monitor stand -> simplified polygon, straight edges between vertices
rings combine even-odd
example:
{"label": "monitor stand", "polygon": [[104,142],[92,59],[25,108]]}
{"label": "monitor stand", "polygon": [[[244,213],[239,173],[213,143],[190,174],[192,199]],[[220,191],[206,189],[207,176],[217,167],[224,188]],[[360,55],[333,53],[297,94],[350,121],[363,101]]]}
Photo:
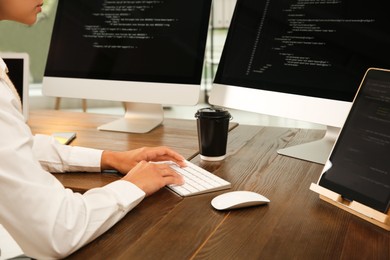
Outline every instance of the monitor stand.
{"label": "monitor stand", "polygon": [[278,154],[296,158],[320,164],[324,164],[328,158],[332,150],[334,143],[335,143],[341,129],[337,127],[327,126],[327,129],[325,135],[322,139],[315,141],[294,146],[293,146],[278,150]]}
{"label": "monitor stand", "polygon": [[149,132],[153,129],[162,124],[164,117],[164,113],[162,104],[151,104],[139,103],[125,102],[125,113],[124,117],[109,123],[103,125],[97,128],[98,130],[109,131],[123,132],[132,133],[145,133]]}

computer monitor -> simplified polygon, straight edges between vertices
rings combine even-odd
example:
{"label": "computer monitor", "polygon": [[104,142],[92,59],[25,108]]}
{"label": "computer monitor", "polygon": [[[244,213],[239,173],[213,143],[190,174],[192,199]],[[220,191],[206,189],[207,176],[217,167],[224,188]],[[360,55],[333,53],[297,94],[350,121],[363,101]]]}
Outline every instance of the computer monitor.
{"label": "computer monitor", "polygon": [[98,128],[101,130],[145,133],[163,122],[163,105],[193,105],[198,104],[211,5],[211,0],[110,1],[102,0],[59,0],[53,30],[43,82],[43,94],[51,96],[106,100],[127,102],[125,117],[116,122]]}
{"label": "computer monitor", "polygon": [[388,13],[390,2],[383,0],[364,1],[360,0],[317,1],[280,1],[238,0],[235,9],[209,99],[210,104],[316,123],[327,126],[328,130],[324,138],[315,142],[286,148],[278,153],[323,164],[327,158],[350,109],[352,101],[366,70],[370,67],[390,68],[390,17]]}
{"label": "computer monitor", "polygon": [[6,64],[8,69],[8,75],[10,79],[15,87],[21,99],[22,105],[22,111],[26,122],[29,117],[29,81],[30,75],[29,60],[29,56],[27,53],[13,52],[1,52],[0,56]]}

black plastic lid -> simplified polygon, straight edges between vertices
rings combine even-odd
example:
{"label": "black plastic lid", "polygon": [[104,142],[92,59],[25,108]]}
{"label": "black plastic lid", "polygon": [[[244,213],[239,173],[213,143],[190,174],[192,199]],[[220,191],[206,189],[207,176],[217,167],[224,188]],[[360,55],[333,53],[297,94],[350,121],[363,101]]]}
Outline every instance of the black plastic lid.
{"label": "black plastic lid", "polygon": [[231,116],[227,109],[221,108],[208,107],[206,108],[202,108],[197,111],[195,115],[196,118],[200,117],[205,118],[231,118]]}

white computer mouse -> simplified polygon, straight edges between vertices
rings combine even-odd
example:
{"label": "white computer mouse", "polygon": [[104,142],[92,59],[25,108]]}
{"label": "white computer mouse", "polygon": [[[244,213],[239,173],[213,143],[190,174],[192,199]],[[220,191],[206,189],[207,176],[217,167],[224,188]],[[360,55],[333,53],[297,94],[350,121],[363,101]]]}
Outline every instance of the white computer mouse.
{"label": "white computer mouse", "polygon": [[267,204],[271,201],[269,199],[255,192],[247,191],[231,191],[233,192],[228,192],[220,195],[216,197],[211,201],[211,205],[218,210],[227,210],[240,208],[253,206],[258,205]]}

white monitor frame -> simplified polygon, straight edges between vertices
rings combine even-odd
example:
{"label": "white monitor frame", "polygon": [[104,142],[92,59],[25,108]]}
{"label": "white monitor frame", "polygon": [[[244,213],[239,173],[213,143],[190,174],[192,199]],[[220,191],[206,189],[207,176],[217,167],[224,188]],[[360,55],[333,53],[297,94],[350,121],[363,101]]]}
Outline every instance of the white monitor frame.
{"label": "white monitor frame", "polygon": [[[81,7],[77,0],[61,0],[58,4],[55,23],[43,82],[43,94],[47,96],[104,100],[125,102],[126,113],[119,121],[104,125],[97,129],[102,130],[141,133],[148,132],[162,123],[164,118],[163,105],[194,105],[198,103],[201,90],[202,74],[212,0],[170,1],[158,1],[138,10],[137,3],[129,4],[128,9],[116,17],[125,3],[119,2],[111,3],[113,10],[94,0],[86,1]],[[109,31],[106,35],[103,31]]]}
{"label": "white monitor frame", "polygon": [[[49,96],[56,96],[74,98],[87,98],[101,100],[121,101],[126,103],[126,111],[124,117],[110,123],[98,127],[99,130],[139,133],[147,133],[162,123],[164,118],[163,104],[178,105],[194,105],[198,103],[200,92],[200,85],[158,83],[123,81],[103,80],[51,77],[44,76],[43,81],[43,94]],[[158,95],[150,95],[150,93],[161,93]],[[108,85],[111,91],[106,90]]]}
{"label": "white monitor frame", "polygon": [[299,145],[293,146],[278,150],[279,155],[280,154],[321,164],[325,164],[327,158],[334,144],[340,130],[351,108],[352,102],[350,102],[305,96],[241,87],[218,84],[214,83],[210,95],[209,102],[214,105],[264,114],[321,124],[327,126],[327,130],[324,137],[320,140]]}
{"label": "white monitor frame", "polygon": [[209,100],[212,105],[243,110],[324,125],[328,128],[324,138],[316,142],[285,148],[277,153],[301,159],[324,164],[334,144],[340,130],[350,110],[353,98],[368,67],[389,67],[390,56],[388,50],[389,43],[388,15],[383,7],[385,1],[378,1],[365,5],[355,5],[353,0],[330,3],[313,3],[296,6],[295,1],[285,1],[281,3],[270,1],[246,0],[238,0],[234,11]]}
{"label": "white monitor frame", "polygon": [[29,63],[30,65],[29,55],[28,53],[18,52],[0,52],[0,56],[5,62],[7,64],[6,60],[9,59],[15,59],[22,60],[23,62],[23,81],[22,92],[24,93],[18,93],[20,96],[22,104],[22,112],[26,122],[28,122],[27,121],[29,117],[29,88],[30,72],[30,68]]}

